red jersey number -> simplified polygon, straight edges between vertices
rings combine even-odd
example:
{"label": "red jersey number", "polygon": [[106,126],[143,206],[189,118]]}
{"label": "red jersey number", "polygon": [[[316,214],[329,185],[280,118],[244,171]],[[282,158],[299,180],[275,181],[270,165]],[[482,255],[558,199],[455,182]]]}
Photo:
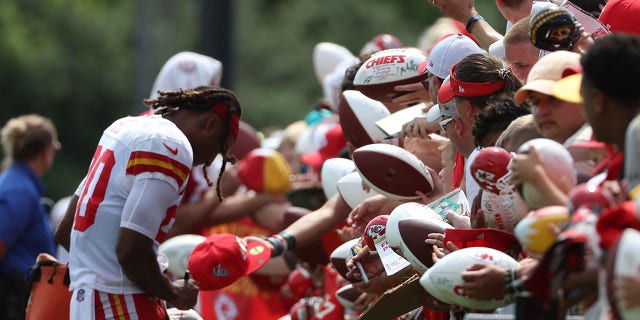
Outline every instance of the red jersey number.
{"label": "red jersey number", "polygon": [[111,174],[113,168],[115,164],[115,159],[113,151],[109,149],[102,151],[102,146],[98,146],[90,166],[88,175],[86,180],[76,209],[74,221],[74,229],[83,232],[94,224],[96,213],[99,205],[104,199],[107,187]]}

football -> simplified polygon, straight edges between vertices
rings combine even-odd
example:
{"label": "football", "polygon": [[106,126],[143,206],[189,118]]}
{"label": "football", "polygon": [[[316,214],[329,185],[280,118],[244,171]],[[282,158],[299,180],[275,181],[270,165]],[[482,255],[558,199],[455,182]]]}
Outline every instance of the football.
{"label": "football", "polygon": [[320,42],[314,47],[312,55],[313,70],[318,82],[322,83],[323,78],[331,73],[336,66],[342,61],[346,59],[351,59],[355,56],[346,48],[337,44],[329,42]]}
{"label": "football", "polygon": [[377,142],[383,141],[385,135],[374,123],[390,115],[389,110],[380,102],[369,98],[357,90],[346,90],[341,95],[338,108],[339,114],[339,119],[343,129],[343,134],[346,140],[350,142],[356,148]]}
{"label": "football", "polygon": [[352,309],[356,300],[359,298],[362,292],[356,288],[352,284],[348,284],[335,291],[335,295],[338,301],[342,304],[345,309]]}
{"label": "football", "polygon": [[615,290],[613,284],[616,276],[622,276],[637,277],[640,266],[640,255],[638,255],[638,244],[640,244],[640,232],[634,229],[627,228],[612,249],[607,262],[606,269],[607,297],[612,311],[616,319],[640,319],[640,307],[637,306],[631,309],[625,308],[622,300],[616,298],[614,294]]}
{"label": "football", "polygon": [[556,234],[551,231],[549,227],[550,224],[556,224],[561,229],[568,225],[570,221],[568,209],[566,206],[549,206],[531,212],[520,221],[514,229],[514,233],[522,245],[524,250],[528,253],[539,254],[544,254],[547,250],[556,240]]}
{"label": "football", "polygon": [[405,219],[410,218],[428,220],[436,220],[445,221],[445,219],[429,207],[421,203],[413,202],[408,202],[397,206],[390,212],[386,227],[386,236],[389,245],[394,248],[400,248],[400,240],[401,242],[400,233],[398,227],[398,222]]}
{"label": "football", "polygon": [[183,277],[187,269],[188,261],[191,253],[196,246],[205,240],[204,236],[192,234],[186,234],[173,237],[160,244],[158,248],[158,252],[163,253],[168,259],[169,264],[168,269],[171,274],[178,277]]}
{"label": "football", "polygon": [[355,170],[355,164],[351,160],[343,158],[332,158],[325,161],[322,166],[321,171],[321,178],[322,188],[326,198],[329,199],[333,196],[338,192],[337,187],[337,183],[341,178]]}
{"label": "football", "polygon": [[359,173],[367,184],[378,193],[397,200],[406,200],[417,199],[416,191],[420,191],[426,195],[430,194],[433,191],[434,185],[432,178],[427,168],[415,155],[400,147],[387,144],[370,144],[356,149],[353,153],[353,160]]}
{"label": "football", "polygon": [[[541,163],[546,173],[555,185],[563,192],[567,193],[577,184],[577,176],[573,160],[569,152],[564,146],[553,140],[544,138],[537,138],[525,142],[518,150],[517,154],[524,154],[528,153],[530,147],[534,147],[539,155]],[[546,200],[529,183],[525,183],[517,187],[522,197],[530,208],[534,210],[546,206]]]}
{"label": "football", "polygon": [[500,251],[494,249],[483,247],[472,247],[462,249],[449,253],[436,263],[423,274],[420,279],[420,283],[429,294],[441,301],[450,304],[454,304],[476,310],[492,310],[506,305],[514,301],[516,295],[505,295],[502,299],[488,300],[483,300],[472,298],[466,295],[463,285],[461,274],[464,270],[476,263],[483,263],[496,265],[505,269],[514,269],[518,267],[518,263],[515,259]]}
{"label": "football", "polygon": [[361,202],[370,197],[379,194],[372,189],[367,190],[366,192],[363,188],[362,179],[360,175],[357,171],[348,174],[341,178],[337,183],[337,189],[341,197],[347,204],[351,209],[353,209],[358,206]]}
{"label": "football", "polygon": [[510,177],[509,171],[507,167],[513,156],[506,150],[499,147],[488,147],[480,150],[473,159],[470,168],[471,174],[474,179],[482,189],[497,194],[511,191],[513,187],[509,179]]}
{"label": "football", "polygon": [[371,252],[376,252],[375,244],[385,239],[386,230],[386,226],[389,215],[380,215],[372,219],[371,219],[365,228],[363,236],[365,242]]}
{"label": "football", "polygon": [[350,271],[347,267],[347,262],[353,257],[352,250],[353,246],[360,245],[361,238],[357,238],[348,241],[339,246],[331,253],[330,257],[330,261],[333,266],[338,273],[345,279],[351,282],[356,282],[360,281],[359,279],[351,278],[346,275]]}
{"label": "football", "polygon": [[400,244],[399,246],[403,256],[409,261],[414,268],[420,272],[424,272],[433,265],[432,252],[433,254],[433,247],[425,243],[428,234],[433,233],[439,233],[444,234],[446,229],[454,229],[451,225],[439,219],[429,218],[409,218],[398,221],[398,227],[400,238]]}
{"label": "football", "polygon": [[487,191],[482,190],[480,201],[480,206],[482,210],[483,217],[487,227],[502,230],[509,232],[513,232],[514,228],[519,221],[527,215],[530,210],[517,192],[504,193],[500,195]]}
{"label": "football", "polygon": [[392,99],[403,93],[395,91],[394,87],[400,85],[418,83],[427,78],[428,72],[420,73],[417,68],[428,58],[419,50],[414,48],[401,48],[397,49],[387,49],[374,54],[363,63],[356,73],[353,84],[355,88],[370,98],[383,102],[391,102]]}

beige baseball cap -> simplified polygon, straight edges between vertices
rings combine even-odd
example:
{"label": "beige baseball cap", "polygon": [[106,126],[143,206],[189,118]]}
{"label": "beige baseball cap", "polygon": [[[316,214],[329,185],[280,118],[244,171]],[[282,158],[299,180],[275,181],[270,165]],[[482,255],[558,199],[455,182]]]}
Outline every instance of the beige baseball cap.
{"label": "beige baseball cap", "polygon": [[530,71],[528,75],[526,84],[515,93],[514,100],[519,104],[524,102],[528,97],[530,92],[534,91],[549,95],[553,95],[553,89],[557,81],[563,78],[563,71],[568,68],[573,67],[580,67],[580,54],[567,51],[556,51],[546,55],[536,62]]}

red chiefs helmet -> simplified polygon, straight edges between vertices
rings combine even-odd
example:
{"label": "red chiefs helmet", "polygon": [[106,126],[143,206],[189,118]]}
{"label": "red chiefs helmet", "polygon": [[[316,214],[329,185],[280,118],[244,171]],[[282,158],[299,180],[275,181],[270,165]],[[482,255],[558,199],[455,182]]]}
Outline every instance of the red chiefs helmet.
{"label": "red chiefs helmet", "polygon": [[512,156],[507,150],[499,147],[488,147],[480,150],[472,161],[470,168],[473,177],[482,189],[497,194],[505,193],[514,189],[510,181],[510,173],[508,169],[508,165],[511,160]]}
{"label": "red chiefs helmet", "polygon": [[572,213],[580,208],[585,208],[590,210],[597,214],[604,210],[613,206],[615,202],[612,196],[608,192],[597,185],[591,185],[586,183],[582,183],[571,189],[568,195],[570,200],[571,207],[570,209]]}
{"label": "red chiefs helmet", "polygon": [[375,242],[380,238],[384,236],[386,232],[386,226],[389,216],[390,215],[381,215],[371,219],[365,228],[365,231],[363,237],[365,242],[369,248],[370,252],[375,252],[376,250],[375,246]]}
{"label": "red chiefs helmet", "polygon": [[361,48],[360,54],[361,56],[389,49],[402,48],[404,46],[401,40],[395,36],[390,34],[379,34],[374,37]]}
{"label": "red chiefs helmet", "polygon": [[293,295],[292,299],[298,299],[309,296],[309,294],[313,291],[314,287],[314,283],[309,272],[305,269],[301,267],[298,267],[289,273],[287,280],[286,287],[291,294]]}

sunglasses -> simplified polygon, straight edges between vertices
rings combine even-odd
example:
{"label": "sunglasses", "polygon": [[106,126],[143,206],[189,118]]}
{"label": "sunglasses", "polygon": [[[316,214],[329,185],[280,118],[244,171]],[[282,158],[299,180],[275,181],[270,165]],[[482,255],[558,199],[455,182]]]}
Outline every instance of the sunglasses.
{"label": "sunglasses", "polygon": [[447,131],[445,126],[453,120],[452,116],[451,118],[450,116],[449,118],[439,121],[439,124],[442,130],[445,132]]}

